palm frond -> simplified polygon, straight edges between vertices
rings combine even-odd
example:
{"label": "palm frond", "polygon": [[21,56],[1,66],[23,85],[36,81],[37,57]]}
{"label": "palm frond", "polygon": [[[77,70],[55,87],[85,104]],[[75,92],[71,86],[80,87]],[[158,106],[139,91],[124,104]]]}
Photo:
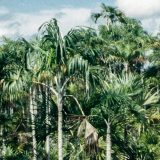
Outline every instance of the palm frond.
{"label": "palm frond", "polygon": [[78,129],[78,134],[76,135],[81,136],[85,133],[85,140],[86,150],[88,154],[96,155],[95,154],[97,153],[98,149],[98,135],[97,130],[90,124],[92,123],[89,123],[87,119],[84,119],[81,123]]}

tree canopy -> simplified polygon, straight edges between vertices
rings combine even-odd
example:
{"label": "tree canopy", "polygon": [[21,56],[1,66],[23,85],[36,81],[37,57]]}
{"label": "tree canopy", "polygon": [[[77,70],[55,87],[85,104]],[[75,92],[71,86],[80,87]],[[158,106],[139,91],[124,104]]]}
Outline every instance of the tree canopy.
{"label": "tree canopy", "polygon": [[159,134],[160,120],[160,37],[149,34],[142,26],[140,21],[128,17],[119,9],[102,4],[100,12],[91,14],[91,19],[98,25],[98,29],[87,27],[77,27],[72,29],[64,36],[61,35],[61,31],[58,25],[58,21],[54,18],[40,26],[35,37],[28,41],[23,37],[13,40],[3,36],[3,42],[0,46],[0,159],[9,160],[45,160],[63,160],[112,160],[126,159],[133,160],[156,160],[160,159],[160,138]]}

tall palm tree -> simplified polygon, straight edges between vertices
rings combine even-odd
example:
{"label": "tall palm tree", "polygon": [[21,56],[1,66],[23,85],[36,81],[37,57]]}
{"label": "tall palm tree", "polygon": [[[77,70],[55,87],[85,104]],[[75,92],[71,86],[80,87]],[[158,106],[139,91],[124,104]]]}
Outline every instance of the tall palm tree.
{"label": "tall palm tree", "polygon": [[36,130],[35,119],[37,110],[37,106],[35,98],[36,98],[36,88],[34,87],[30,87],[30,107],[31,121],[32,135],[33,150],[33,160],[37,160],[37,145],[36,134]]}
{"label": "tall palm tree", "polygon": [[[136,98],[141,97],[142,93],[143,95],[142,91],[144,90],[142,80],[139,76],[131,74],[131,73],[127,75],[123,73],[121,76],[119,74],[118,76],[112,73],[111,72],[103,83],[102,81],[103,87],[103,93],[102,91],[100,98],[100,102],[96,105],[100,107],[93,107],[91,113],[91,117],[94,116],[99,119],[99,122],[94,121],[94,117],[92,120],[98,124],[95,124],[97,129],[98,128],[102,125],[102,129],[106,124],[106,159],[111,159],[112,155],[112,145],[111,141],[113,140],[115,141],[114,137],[118,136],[111,132],[113,129],[116,134],[116,128],[121,129],[119,130],[124,130],[124,139],[125,140],[121,141],[121,146],[124,146],[123,151],[124,154],[126,158],[129,157],[132,159],[135,156],[130,154],[130,152],[132,153],[131,149],[128,148],[128,129],[125,128],[129,125],[132,129],[131,124],[132,124],[136,122],[141,124],[144,125],[146,121],[146,112],[144,109],[144,105],[149,103],[150,104],[154,104],[158,102],[158,96],[157,92],[153,93],[153,92],[146,88],[147,94],[143,99],[144,100],[140,101]],[[101,124],[97,123],[101,122]]]}
{"label": "tall palm tree", "polygon": [[[38,58],[28,61],[30,66],[35,69],[34,72],[35,78],[32,78],[32,82],[36,84],[42,85],[50,90],[52,94],[52,98],[55,102],[57,106],[58,110],[58,156],[59,160],[63,160],[63,154],[62,150],[63,140],[62,128],[63,120],[63,108],[65,97],[69,97],[74,99],[78,102],[76,98],[72,95],[66,95],[66,88],[69,82],[74,81],[75,77],[85,79],[86,83],[86,88],[88,88],[89,82],[89,64],[87,59],[85,59],[80,55],[74,53],[70,46],[74,43],[74,39],[71,36],[71,32],[63,38],[61,35],[56,19],[52,19],[51,21],[45,23],[40,27],[39,32],[39,41],[40,43],[32,45],[28,44],[29,52],[33,47],[33,52],[27,54],[29,58],[34,56]],[[50,83],[49,85],[43,82],[42,80],[45,72],[46,72]],[[37,76],[35,76],[38,75],[38,79]]]}

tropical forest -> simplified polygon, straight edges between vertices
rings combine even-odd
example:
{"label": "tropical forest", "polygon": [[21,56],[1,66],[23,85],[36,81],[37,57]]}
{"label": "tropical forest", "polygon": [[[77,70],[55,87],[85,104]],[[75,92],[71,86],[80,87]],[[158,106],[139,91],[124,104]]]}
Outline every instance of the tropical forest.
{"label": "tropical forest", "polygon": [[100,10],[96,10],[90,15],[90,19],[95,27],[85,26],[78,26],[70,29],[68,33],[63,35],[59,26],[59,21],[54,17],[37,28],[37,34],[29,39],[24,37],[14,38],[10,38],[6,36],[1,37],[0,50],[0,160],[160,160],[160,33],[152,34],[145,30],[140,21],[126,15],[120,9],[101,3]]}

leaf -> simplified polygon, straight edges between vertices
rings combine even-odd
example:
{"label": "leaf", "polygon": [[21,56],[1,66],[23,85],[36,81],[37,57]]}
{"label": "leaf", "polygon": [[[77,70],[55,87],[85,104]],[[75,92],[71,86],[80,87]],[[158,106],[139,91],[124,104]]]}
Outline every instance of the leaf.
{"label": "leaf", "polygon": [[78,129],[77,137],[78,135],[79,137],[82,136],[84,129],[85,131],[86,123],[86,119],[84,119],[81,123]]}
{"label": "leaf", "polygon": [[93,133],[93,137],[94,139],[92,140],[97,141],[98,137],[98,135],[95,128],[86,120],[86,125],[85,138],[86,139],[92,135]]}
{"label": "leaf", "polygon": [[98,149],[98,134],[95,128],[86,120],[86,124],[85,137],[86,150],[87,152],[88,153],[93,155],[97,153]]}
{"label": "leaf", "polygon": [[97,153],[98,149],[98,134],[96,129],[85,119],[81,122],[81,124],[78,129],[78,134],[76,135],[81,136],[82,136],[84,132],[85,129],[85,137],[84,135],[85,141],[86,151],[88,154],[92,154],[93,155]]}
{"label": "leaf", "polygon": [[148,92],[145,98],[146,99],[144,103],[143,102],[143,106],[148,105],[154,104],[158,102],[159,98],[159,96],[158,92],[156,92],[153,94],[150,92],[152,91]]}

